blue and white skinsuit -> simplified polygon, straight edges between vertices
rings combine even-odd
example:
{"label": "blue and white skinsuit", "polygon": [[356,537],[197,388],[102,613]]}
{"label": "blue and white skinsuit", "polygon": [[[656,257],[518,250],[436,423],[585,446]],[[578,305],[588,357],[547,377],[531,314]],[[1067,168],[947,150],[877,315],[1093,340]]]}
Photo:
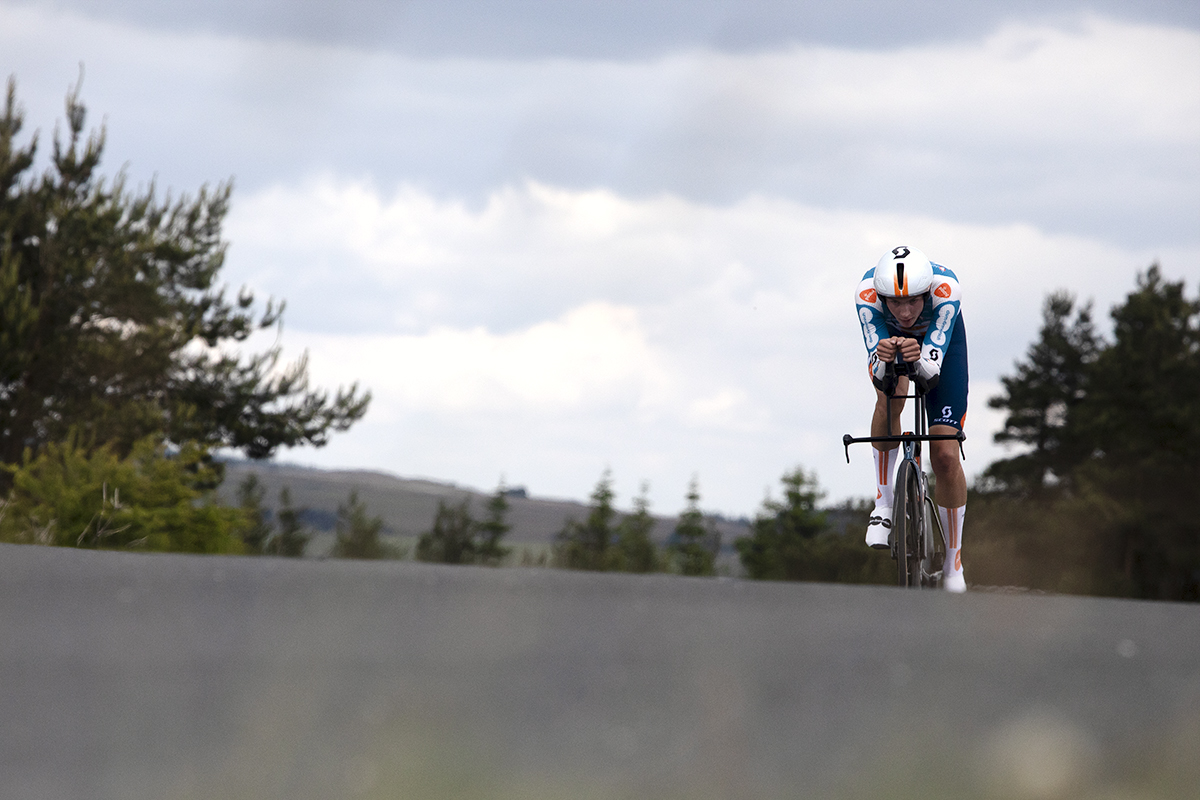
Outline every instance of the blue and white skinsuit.
{"label": "blue and white skinsuit", "polygon": [[875,353],[881,339],[898,336],[915,339],[922,343],[920,362],[916,365],[919,373],[927,379],[938,377],[936,384],[925,397],[930,425],[947,425],[962,431],[967,408],[968,376],[966,331],[960,311],[960,288],[955,274],[948,268],[932,263],[933,280],[921,313],[909,328],[903,328],[874,289],[874,267],[865,274],[856,291],[857,312],[869,358],[868,362],[872,377],[881,380],[884,374],[884,365]]}

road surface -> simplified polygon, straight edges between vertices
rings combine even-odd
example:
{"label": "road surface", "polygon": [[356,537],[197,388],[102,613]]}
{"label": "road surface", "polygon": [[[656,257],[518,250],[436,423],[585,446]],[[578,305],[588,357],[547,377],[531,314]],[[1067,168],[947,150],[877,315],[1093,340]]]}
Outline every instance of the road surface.
{"label": "road surface", "polygon": [[718,799],[753,798],[1195,798],[1200,781],[1200,605],[1029,595],[923,593],[887,588],[384,563],[108,553],[0,544],[0,799],[19,800],[442,798]]}

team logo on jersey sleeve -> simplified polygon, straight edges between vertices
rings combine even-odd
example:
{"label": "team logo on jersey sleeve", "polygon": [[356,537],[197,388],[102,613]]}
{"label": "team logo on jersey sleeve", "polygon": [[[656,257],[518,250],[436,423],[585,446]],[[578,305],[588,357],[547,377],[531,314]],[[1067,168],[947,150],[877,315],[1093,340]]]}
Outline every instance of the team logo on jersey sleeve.
{"label": "team logo on jersey sleeve", "polygon": [[860,292],[859,296],[863,301],[869,304],[874,304],[877,300],[877,296],[876,292],[872,287]]}
{"label": "team logo on jersey sleeve", "polygon": [[949,298],[952,293],[951,288],[948,283],[943,282],[936,287],[934,291],[935,295],[941,298]]}

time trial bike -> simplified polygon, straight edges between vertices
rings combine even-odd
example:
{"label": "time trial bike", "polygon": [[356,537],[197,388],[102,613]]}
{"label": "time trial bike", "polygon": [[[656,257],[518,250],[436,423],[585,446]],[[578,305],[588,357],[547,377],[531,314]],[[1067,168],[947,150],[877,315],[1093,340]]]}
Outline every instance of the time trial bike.
{"label": "time trial bike", "polygon": [[[902,449],[902,456],[896,470],[893,498],[893,516],[888,540],[892,558],[896,560],[898,586],[912,588],[941,588],[945,547],[941,522],[928,489],[928,479],[921,465],[922,442],[953,439],[958,442],[961,454],[965,435],[961,430],[953,434],[929,434],[926,406],[924,400],[927,388],[923,379],[918,376],[915,363],[905,362],[898,353],[895,361],[886,365],[883,389],[888,398],[887,436],[853,437],[849,434],[843,436],[847,462],[850,463],[849,445],[859,443],[897,443]],[[892,430],[892,402],[903,402],[908,399],[914,400],[914,430],[896,435]],[[910,378],[909,387],[913,394],[895,394],[901,376]]]}

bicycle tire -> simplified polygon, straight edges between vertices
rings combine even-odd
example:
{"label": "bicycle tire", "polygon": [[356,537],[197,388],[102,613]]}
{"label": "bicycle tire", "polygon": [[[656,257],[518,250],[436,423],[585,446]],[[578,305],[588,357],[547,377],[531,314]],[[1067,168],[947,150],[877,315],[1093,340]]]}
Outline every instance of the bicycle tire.
{"label": "bicycle tire", "polygon": [[906,493],[908,498],[907,507],[909,515],[907,522],[908,552],[907,567],[909,588],[923,588],[922,562],[923,556],[922,543],[923,539],[924,511],[921,500],[924,496],[922,489],[922,479],[919,466],[914,466],[909,472],[909,485]]}
{"label": "bicycle tire", "polygon": [[909,461],[902,461],[897,473],[894,492],[892,534],[894,538],[894,554],[897,564],[897,580],[900,587],[916,588],[920,586],[920,556],[916,549],[920,518],[918,482],[915,463]]}

